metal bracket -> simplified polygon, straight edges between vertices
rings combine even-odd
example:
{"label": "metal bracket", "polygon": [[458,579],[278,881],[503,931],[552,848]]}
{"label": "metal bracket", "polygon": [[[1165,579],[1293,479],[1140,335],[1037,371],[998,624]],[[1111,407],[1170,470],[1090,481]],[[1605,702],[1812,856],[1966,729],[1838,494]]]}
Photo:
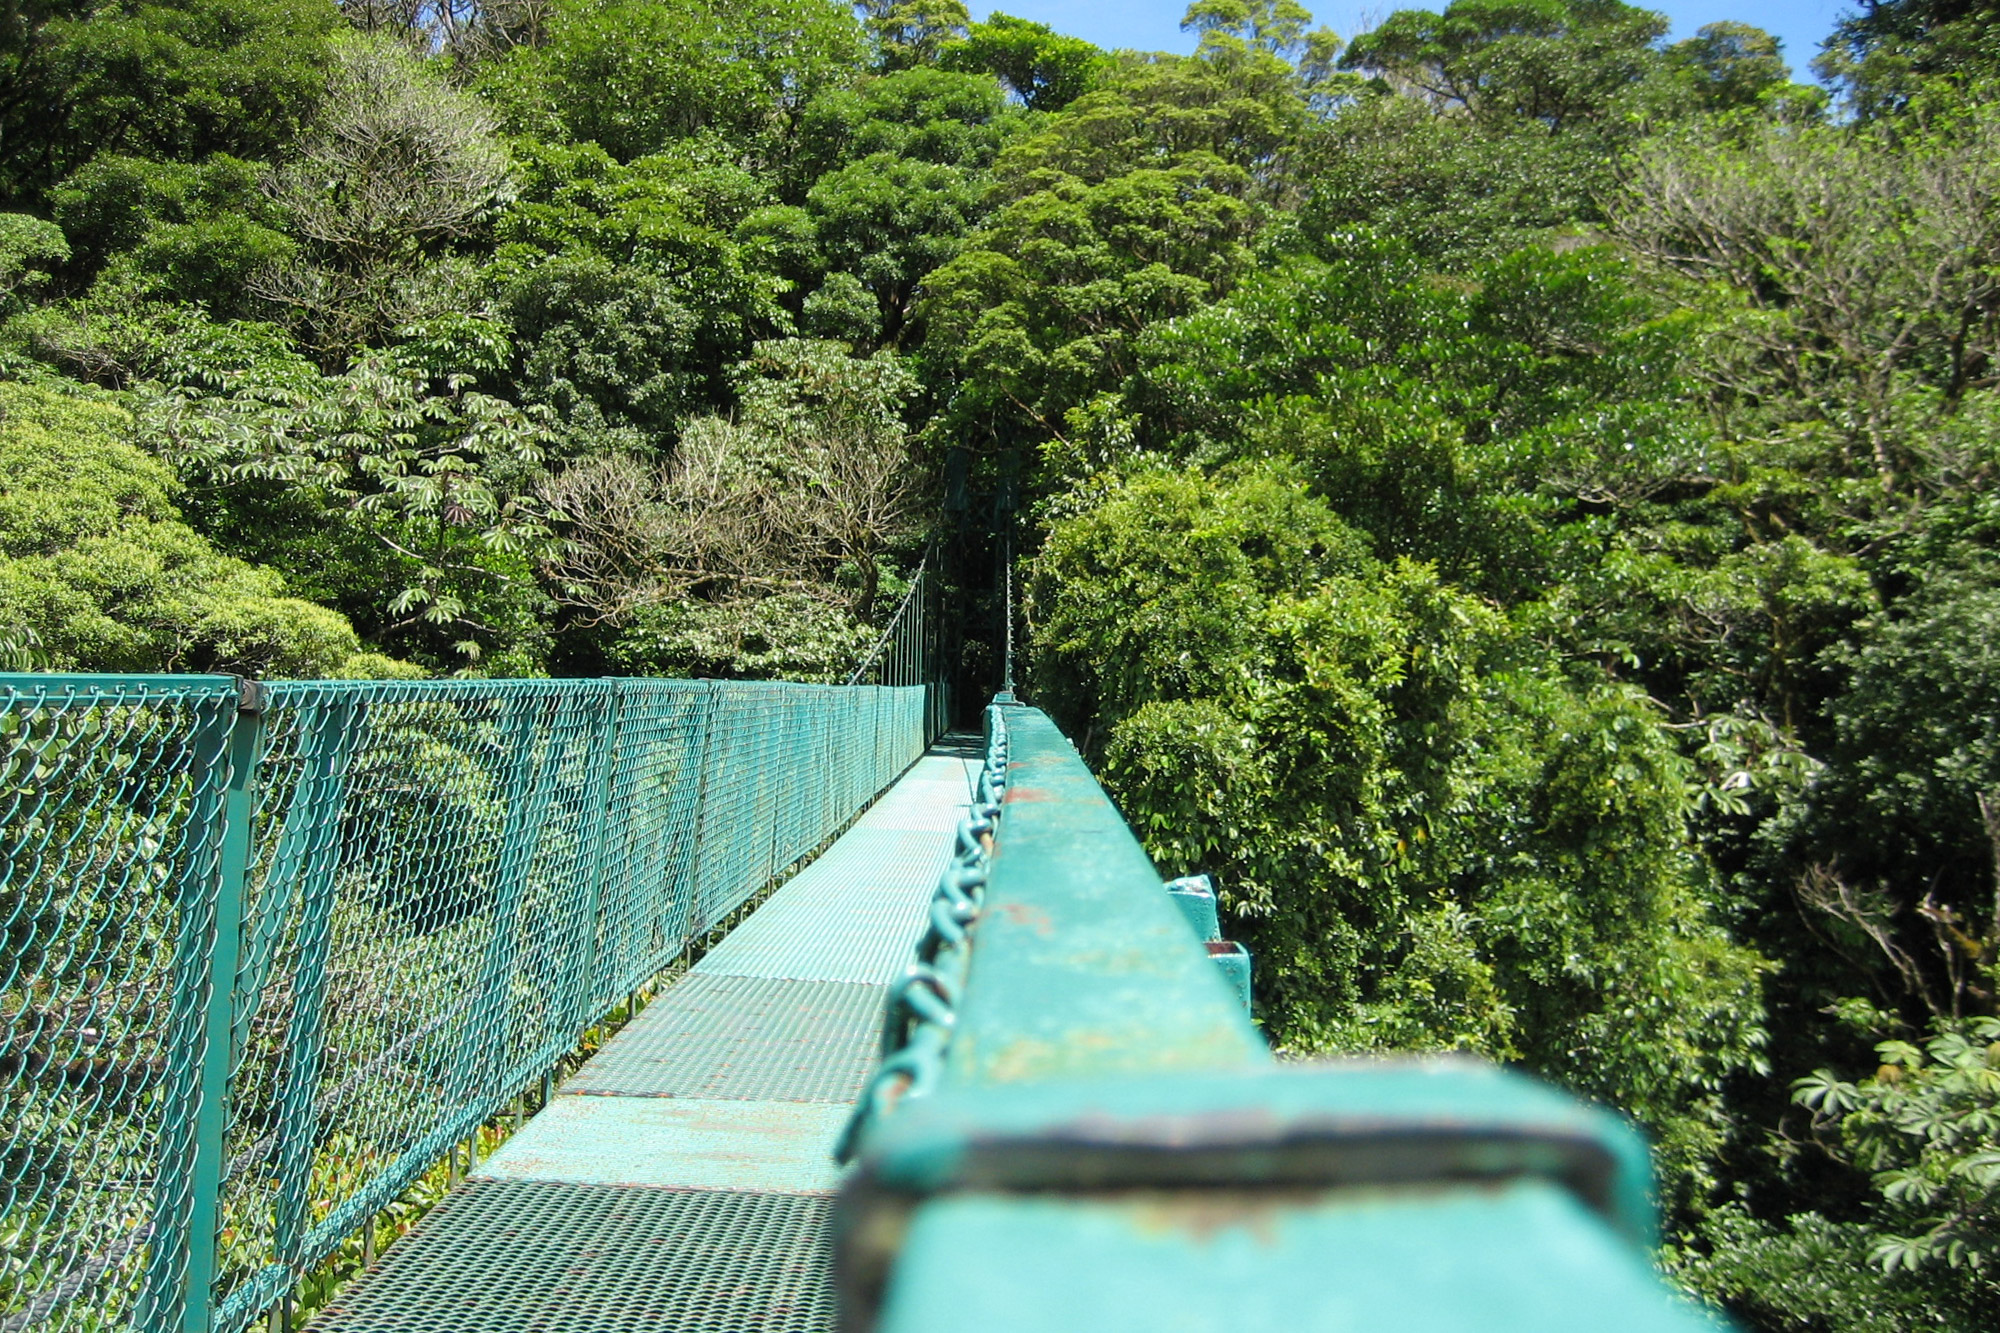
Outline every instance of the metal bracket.
{"label": "metal bracket", "polygon": [[1650,1164],[1642,1138],[1619,1118],[1516,1074],[1466,1058],[1432,1060],[1351,1060],[1270,1070],[1059,1081],[946,1089],[880,1123],[840,1195],[835,1218],[836,1259],[844,1329],[872,1329],[903,1237],[917,1209],[932,1199],[961,1194],[1106,1196],[1128,1191],[1270,1193],[1495,1185],[1531,1178],[1570,1193],[1638,1247],[1653,1241]]}

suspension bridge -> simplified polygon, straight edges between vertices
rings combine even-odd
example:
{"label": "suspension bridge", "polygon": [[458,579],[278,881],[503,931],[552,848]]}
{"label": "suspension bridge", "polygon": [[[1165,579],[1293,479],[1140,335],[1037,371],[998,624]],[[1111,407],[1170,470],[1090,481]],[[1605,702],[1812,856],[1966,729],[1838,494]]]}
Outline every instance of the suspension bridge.
{"label": "suspension bridge", "polygon": [[[0,1329],[229,1333],[286,1322],[301,1281],[359,1242],[367,1270],[313,1316],[330,1333],[649,1330],[1620,1329],[1641,1333],[1717,1326],[1671,1298],[1650,1267],[1653,1218],[1646,1147],[1623,1121],[1515,1074],[1466,1060],[1278,1062],[1248,1014],[1248,958],[1222,934],[1206,884],[1164,880],[1050,719],[1003,690],[972,733],[953,733],[919,585],[863,668],[844,686],[633,680],[258,683],[225,676],[0,676],[0,1016]],[[381,1211],[447,1158],[453,1187],[404,1239],[376,1252]],[[465,1147],[481,1125],[528,1105],[535,1113],[483,1161]],[[630,1020],[578,1065],[578,1044],[614,1014]]]}

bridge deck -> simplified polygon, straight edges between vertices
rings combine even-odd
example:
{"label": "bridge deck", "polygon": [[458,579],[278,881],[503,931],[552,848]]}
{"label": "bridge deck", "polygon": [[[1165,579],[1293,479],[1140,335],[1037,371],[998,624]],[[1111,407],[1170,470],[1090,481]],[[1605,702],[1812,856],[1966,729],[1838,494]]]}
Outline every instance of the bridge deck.
{"label": "bridge deck", "polygon": [[877,1026],[887,985],[907,959],[978,772],[973,746],[946,742],[917,763],[819,858],[784,885],[568,1081],[554,1100],[313,1323],[329,1333],[548,1333],[602,1329],[825,1330],[834,1322],[823,1237],[837,1178],[830,1146],[874,1062]]}

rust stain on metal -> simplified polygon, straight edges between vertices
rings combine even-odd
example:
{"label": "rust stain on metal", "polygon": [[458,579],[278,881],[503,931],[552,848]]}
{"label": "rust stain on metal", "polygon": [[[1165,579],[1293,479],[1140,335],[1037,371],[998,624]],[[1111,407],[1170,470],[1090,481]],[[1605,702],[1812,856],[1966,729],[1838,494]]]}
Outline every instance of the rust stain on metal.
{"label": "rust stain on metal", "polygon": [[[1106,977],[1137,976],[1141,977],[1172,976],[1181,971],[1171,957],[1163,960],[1158,949],[1150,949],[1143,943],[1120,947],[1077,947],[1063,952],[1060,960],[1064,966]],[[1170,945],[1181,945],[1179,940],[1171,940]]]}
{"label": "rust stain on metal", "polygon": [[1044,789],[1014,785],[1008,788],[1003,798],[1003,803],[1009,804],[1021,802],[1043,802],[1060,800],[1059,796]]}
{"label": "rust stain on metal", "polygon": [[1037,935],[1046,938],[1053,934],[1053,923],[1045,910],[1026,904],[1009,902],[989,906],[986,911],[1003,919],[1012,925],[1025,927],[1034,931]]}
{"label": "rust stain on metal", "polygon": [[1199,1243],[1208,1243],[1227,1231],[1244,1231],[1261,1247],[1274,1248],[1280,1244],[1282,1225],[1286,1217],[1324,1202],[1325,1193],[1317,1190],[1206,1190],[1182,1193],[1141,1193],[1130,1199],[1133,1228],[1141,1233],[1181,1235]]}

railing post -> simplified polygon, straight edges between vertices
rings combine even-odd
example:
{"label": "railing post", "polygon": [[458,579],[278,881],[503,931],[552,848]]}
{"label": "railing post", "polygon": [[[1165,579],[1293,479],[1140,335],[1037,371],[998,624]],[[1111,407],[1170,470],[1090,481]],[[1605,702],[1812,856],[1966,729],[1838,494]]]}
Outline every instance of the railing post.
{"label": "railing post", "polygon": [[241,680],[235,709],[221,708],[202,727],[193,751],[194,802],[189,824],[199,842],[190,857],[190,874],[182,884],[168,1055],[168,1088],[151,1243],[138,1313],[138,1326],[152,1333],[208,1333],[213,1315],[235,1010],[235,988],[254,807],[253,782],[262,744],[264,691],[256,681]]}
{"label": "railing post", "polygon": [[695,742],[691,749],[692,796],[682,823],[685,840],[671,884],[679,894],[680,908],[677,929],[683,949],[700,928],[700,903],[701,843],[706,814],[713,723],[718,704],[718,692],[714,682],[702,682],[703,690]]}
{"label": "railing post", "polygon": [[590,798],[579,852],[586,869],[586,899],[581,920],[584,934],[574,983],[578,989],[569,1026],[580,1035],[593,1019],[597,994],[597,966],[611,821],[609,808],[615,788],[622,710],[622,690],[617,679],[603,680],[603,710],[588,776]]}
{"label": "railing post", "polygon": [[[510,765],[506,786],[506,805],[491,908],[492,928],[482,966],[480,989],[459,1057],[460,1095],[468,1101],[505,1090],[498,1068],[505,1055],[509,1033],[505,1003],[518,954],[520,928],[517,919],[530,875],[553,786],[536,737],[538,719],[559,713],[560,698],[516,694],[507,699],[513,710],[505,731],[504,762]],[[552,752],[556,740],[552,727],[549,743]]]}
{"label": "railing post", "polygon": [[318,1088],[325,1042],[325,997],[340,854],[340,830],[350,761],[359,739],[358,704],[352,697],[338,696],[318,708],[303,747],[301,782],[286,820],[286,832],[304,840],[299,875],[299,959],[295,976],[293,1008],[287,1030],[276,1151],[278,1181],[274,1233],[275,1259],[296,1277],[305,1257],[302,1244],[309,1229],[308,1204],[311,1166],[318,1133]]}

